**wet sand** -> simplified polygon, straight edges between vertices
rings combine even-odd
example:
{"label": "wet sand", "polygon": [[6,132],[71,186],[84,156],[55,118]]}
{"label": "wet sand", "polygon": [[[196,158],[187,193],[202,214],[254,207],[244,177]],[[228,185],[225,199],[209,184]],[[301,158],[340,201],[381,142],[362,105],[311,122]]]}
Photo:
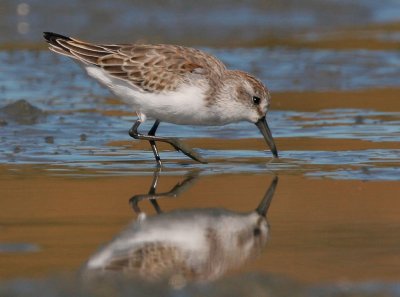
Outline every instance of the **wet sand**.
{"label": "wet sand", "polygon": [[[309,282],[359,281],[378,278],[383,281],[396,281],[400,272],[399,246],[400,242],[398,236],[400,221],[397,212],[399,205],[396,195],[400,190],[399,182],[369,182],[306,178],[300,175],[280,175],[279,185],[272,203],[269,220],[272,230],[271,238],[261,256],[251,261],[235,273],[256,271],[288,276],[294,279]],[[80,178],[54,177],[23,170],[19,173],[3,175],[0,181],[0,195],[5,206],[0,210],[2,242],[33,243],[41,249],[37,252],[0,254],[0,276],[3,280],[18,277],[43,277],[50,274],[76,271],[103,244],[110,240],[135,217],[127,201],[133,194],[147,193],[152,177],[146,176]],[[220,207],[242,212],[251,211],[258,203],[272,178],[271,175],[226,174],[211,176],[201,176],[194,186],[177,198],[166,198],[159,201],[163,211],[190,208]],[[161,175],[159,191],[167,191],[183,178],[181,176]],[[148,202],[142,202],[141,206],[145,212],[154,213]]]}
{"label": "wet sand", "polygon": [[400,110],[400,102],[398,99],[400,96],[400,89],[396,88],[385,88],[381,89],[367,89],[343,92],[344,91],[330,91],[312,92],[308,91],[300,92],[278,92],[273,94],[272,108],[279,110],[314,111],[317,111],[327,109],[371,109],[381,111],[396,111]]}
{"label": "wet sand", "polygon": [[[387,141],[371,141],[365,138],[326,138],[319,131],[309,137],[276,137],[276,143],[284,158],[268,165],[269,157],[264,141],[259,137],[235,139],[235,130],[231,130],[228,138],[208,137],[191,138],[187,136],[184,141],[192,147],[219,152],[222,157],[210,158],[211,163],[203,168],[207,168],[194,186],[177,198],[160,200],[164,211],[189,208],[221,207],[237,211],[249,211],[257,205],[272,177],[271,170],[281,178],[273,201],[269,218],[272,234],[268,244],[261,255],[236,271],[228,273],[235,275],[254,271],[289,277],[293,279],[312,283],[368,280],[397,281],[400,274],[399,241],[398,236],[400,220],[397,214],[400,185],[398,181],[364,181],[357,177],[352,181],[342,177],[337,180],[321,174],[319,178],[308,176],[309,172],[350,170],[354,168],[368,169],[398,167],[398,160],[377,159],[374,163],[325,163],[300,162],[295,169],[285,168],[293,162],[287,152],[304,152],[311,161],[314,152],[330,153],[367,152],[371,150],[386,152],[398,150],[397,138]],[[148,143],[130,140],[122,133],[118,140],[110,140],[103,144],[105,148],[116,148],[125,159],[115,162],[112,154],[103,153],[107,163],[134,169],[138,164],[130,154],[133,150],[147,152],[144,170],[139,168],[133,174],[129,170],[126,176],[112,176],[119,171],[103,169],[105,163],[95,168],[85,168],[91,161],[90,155],[78,168],[61,162],[36,164],[2,164],[0,172],[0,194],[3,206],[0,210],[1,242],[35,246],[38,250],[22,252],[14,251],[0,253],[0,277],[4,279],[44,277],[65,272],[75,273],[100,246],[110,240],[132,220],[136,218],[127,201],[133,194],[146,193],[152,179],[153,163]],[[373,110],[383,114],[355,116],[348,128],[370,121],[390,126],[399,117],[391,111],[399,109],[398,97],[400,90],[396,88],[384,88],[344,91],[291,91],[273,93],[272,111],[277,112],[296,112],[290,118],[299,126],[314,122],[310,113],[316,112],[322,115],[332,109],[331,122],[310,125],[316,128],[335,124],[334,120],[340,116],[341,110]],[[166,191],[183,179],[182,174],[203,166],[194,166],[182,156],[175,155],[176,160],[169,160],[161,179],[159,191]],[[88,116],[100,112],[102,119],[132,117],[134,113],[120,108],[121,102],[107,96],[105,105],[118,108],[109,110],[83,109],[67,111],[67,115],[78,113]],[[236,169],[244,164],[264,165],[263,170],[220,174],[213,161]],[[161,143],[159,147],[163,156],[172,148]],[[256,156],[243,156],[242,151],[261,152]],[[155,213],[145,201],[142,208],[147,212]],[[229,152],[229,159],[223,159],[224,152]],[[89,140],[96,136],[86,131]],[[75,132],[74,136],[79,138],[80,132]],[[61,138],[56,135],[55,144]]]}
{"label": "wet sand", "polygon": [[[198,171],[200,176],[193,186],[176,198],[161,198],[158,202],[164,211],[218,207],[240,212],[251,211],[256,207],[274,176],[279,176],[279,183],[268,216],[271,232],[267,245],[260,254],[215,283],[218,292],[223,287],[247,296],[259,296],[275,287],[279,287],[277,296],[319,296],[321,287],[334,296],[327,283],[333,283],[346,296],[381,296],[389,291],[399,297],[400,256],[400,219],[398,215],[400,186],[400,136],[399,35],[400,29],[399,8],[394,1],[294,1],[247,2],[245,7],[240,1],[207,1],[207,14],[197,2],[189,1],[190,5],[164,7],[157,2],[114,1],[112,7],[102,0],[91,6],[90,1],[78,2],[73,13],[66,17],[69,5],[41,0],[21,7],[11,0],[6,0],[0,16],[4,21],[0,42],[0,268],[0,292],[11,285],[10,296],[24,296],[27,283],[17,281],[24,278],[40,297],[43,290],[62,292],[79,288],[79,282],[68,282],[99,247],[107,243],[137,217],[127,202],[131,196],[148,192],[154,169],[153,155],[147,142],[133,141],[127,134],[136,114],[103,88],[88,78],[84,71],[68,60],[48,52],[41,33],[50,30],[97,42],[122,42],[131,41],[172,43],[197,46],[217,56],[231,68],[244,70],[255,74],[271,88],[272,102],[268,118],[281,158],[274,161],[254,124],[244,123],[219,127],[191,127],[161,124],[159,135],[182,137],[185,143],[195,148],[211,162],[205,165],[196,164],[164,143],[159,144],[164,164],[157,191],[168,191],[189,174]],[[139,204],[149,216],[155,212],[148,201]],[[298,282],[315,285],[317,289],[305,292]],[[152,293],[166,290],[161,283],[150,287]],[[69,275],[58,280],[60,288],[53,284],[53,276]],[[141,126],[144,131],[152,124],[148,122]],[[39,113],[37,117],[31,118],[32,110]],[[148,25],[149,15],[153,25]]]}

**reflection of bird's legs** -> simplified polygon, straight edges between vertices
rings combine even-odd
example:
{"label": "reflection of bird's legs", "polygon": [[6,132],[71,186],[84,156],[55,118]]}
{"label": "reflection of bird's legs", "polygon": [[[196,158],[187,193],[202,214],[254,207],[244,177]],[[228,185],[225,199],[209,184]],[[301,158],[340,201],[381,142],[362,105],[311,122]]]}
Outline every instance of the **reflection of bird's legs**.
{"label": "reflection of bird's legs", "polygon": [[181,182],[178,182],[169,192],[156,193],[156,190],[160,173],[160,170],[154,170],[153,178],[148,194],[141,194],[135,195],[130,198],[129,202],[135,213],[140,214],[141,211],[138,205],[141,200],[149,200],[158,214],[162,212],[162,211],[156,200],[161,197],[176,197],[186,190],[191,187],[194,182],[198,176],[198,171],[192,172]]}
{"label": "reflection of bird's legs", "polygon": [[153,177],[151,185],[149,190],[148,195],[153,195],[155,194],[158,183],[159,178],[161,170],[162,169],[158,168],[153,172]]}
{"label": "reflection of bird's legs", "polygon": [[162,213],[162,211],[156,199],[150,199],[150,203],[152,204],[154,209],[155,209],[156,213],[158,214]]}

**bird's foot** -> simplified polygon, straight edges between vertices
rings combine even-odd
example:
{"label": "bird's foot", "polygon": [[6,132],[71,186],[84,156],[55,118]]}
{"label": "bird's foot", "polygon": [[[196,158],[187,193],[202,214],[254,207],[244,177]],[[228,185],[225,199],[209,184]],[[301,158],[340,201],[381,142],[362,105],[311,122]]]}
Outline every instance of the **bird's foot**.
{"label": "bird's foot", "polygon": [[195,151],[191,148],[185,144],[181,142],[178,138],[169,138],[164,141],[168,143],[171,145],[178,151],[180,151],[187,156],[192,159],[203,164],[207,164],[207,161]]}

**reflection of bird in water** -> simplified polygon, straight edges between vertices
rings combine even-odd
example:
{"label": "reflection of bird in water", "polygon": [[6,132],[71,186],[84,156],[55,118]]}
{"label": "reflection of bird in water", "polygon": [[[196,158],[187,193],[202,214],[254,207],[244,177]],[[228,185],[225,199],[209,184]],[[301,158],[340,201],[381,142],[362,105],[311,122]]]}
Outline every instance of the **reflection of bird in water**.
{"label": "reflection of bird in water", "polygon": [[155,194],[155,186],[158,178],[155,177],[149,195],[137,195],[132,198],[131,202],[135,210],[139,212],[138,201],[144,199],[150,199],[159,214],[148,218],[143,214],[139,214],[139,220],[132,223],[129,227],[103,248],[93,255],[86,264],[85,271],[90,274],[118,272],[122,272],[127,275],[138,276],[150,281],[167,279],[173,282],[178,279],[184,283],[188,281],[207,281],[216,279],[222,275],[229,269],[240,266],[250,257],[258,254],[266,244],[269,229],[267,224],[266,215],[278,181],[277,176],[273,181],[256,210],[248,213],[238,213],[222,209],[213,208],[209,209],[178,210],[162,214],[155,199],[160,196],[174,196],[193,181],[193,177],[187,178],[183,183],[176,186],[169,193]]}

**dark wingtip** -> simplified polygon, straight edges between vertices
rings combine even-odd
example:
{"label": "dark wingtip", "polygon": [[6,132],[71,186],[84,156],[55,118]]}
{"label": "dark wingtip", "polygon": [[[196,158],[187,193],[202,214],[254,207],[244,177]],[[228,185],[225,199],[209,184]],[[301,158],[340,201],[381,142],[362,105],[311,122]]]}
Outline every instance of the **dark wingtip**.
{"label": "dark wingtip", "polygon": [[51,44],[57,44],[57,39],[70,40],[72,39],[70,38],[56,33],[50,32],[43,32],[43,35],[47,42]]}

